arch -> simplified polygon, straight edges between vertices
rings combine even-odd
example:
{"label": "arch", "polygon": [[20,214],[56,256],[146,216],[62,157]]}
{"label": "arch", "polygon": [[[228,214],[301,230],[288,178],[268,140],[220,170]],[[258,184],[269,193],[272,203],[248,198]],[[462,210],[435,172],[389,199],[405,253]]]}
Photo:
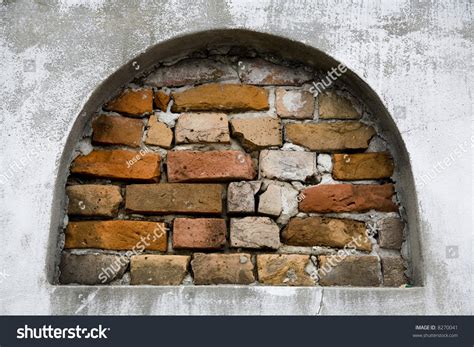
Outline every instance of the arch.
{"label": "arch", "polygon": [[[139,75],[145,74],[152,70],[158,62],[165,60],[170,61],[200,50],[220,49],[227,46],[249,48],[266,55],[274,55],[286,60],[300,63],[326,72],[341,63],[320,50],[282,37],[242,29],[234,30],[226,29],[201,32],[176,37],[157,44],[124,65],[99,85],[94,91],[76,119],[63,151],[55,186],[53,208],[51,216],[50,245],[46,267],[49,282],[55,284],[56,269],[59,261],[58,242],[59,231],[62,227],[61,223],[65,215],[65,185],[75,146],[83,134],[85,127],[98,108],[117,93],[124,85],[131,82]],[[402,212],[409,227],[407,235],[408,255],[411,261],[411,278],[414,285],[423,285],[422,269],[422,258],[420,252],[418,227],[419,229],[418,206],[409,156],[400,133],[396,125],[379,96],[375,92],[362,78],[349,69],[339,79],[353,94],[364,100],[373,115],[376,115],[378,131],[392,146],[394,159],[397,163],[397,168],[393,177],[400,202],[405,208]]]}

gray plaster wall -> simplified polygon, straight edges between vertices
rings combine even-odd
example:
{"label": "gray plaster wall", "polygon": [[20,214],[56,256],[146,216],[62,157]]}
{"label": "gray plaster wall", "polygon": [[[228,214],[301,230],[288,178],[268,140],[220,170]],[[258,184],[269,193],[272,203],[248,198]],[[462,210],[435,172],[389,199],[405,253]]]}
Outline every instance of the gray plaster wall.
{"label": "gray plaster wall", "polygon": [[[472,162],[473,143],[471,74],[472,12],[469,2],[387,1],[193,1],[86,1],[3,1],[0,5],[1,30],[0,41],[0,108],[0,245],[0,314],[472,314],[473,237]],[[81,116],[92,100],[101,98],[97,91],[106,79],[120,69],[110,80],[116,84],[134,72],[130,61],[150,58],[150,49],[178,36],[216,29],[246,29],[283,37],[319,50],[343,63],[378,95],[382,104],[380,112],[388,111],[405,147],[414,180],[405,193],[418,203],[413,209],[418,246],[413,248],[419,286],[411,288],[292,288],[223,286],[213,287],[121,287],[57,286],[50,284],[58,220],[61,216],[58,188],[70,149],[87,117]]]}

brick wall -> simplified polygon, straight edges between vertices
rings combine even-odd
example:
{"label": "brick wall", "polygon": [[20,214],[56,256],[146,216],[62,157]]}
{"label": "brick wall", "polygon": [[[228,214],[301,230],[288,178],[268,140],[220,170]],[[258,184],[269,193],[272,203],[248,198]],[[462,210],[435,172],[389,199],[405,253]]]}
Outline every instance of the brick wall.
{"label": "brick wall", "polygon": [[66,189],[68,222],[65,228],[58,282],[65,284],[132,284],[170,285],[243,284],[310,286],[318,285],[379,286],[401,286],[409,282],[404,273],[408,261],[401,256],[405,227],[392,178],[396,166],[387,143],[377,133],[376,117],[370,113],[370,108],[338,82],[317,96],[310,93],[311,82],[320,72],[287,62],[272,62],[256,57],[229,55],[184,59],[172,65],[164,64],[127,86],[98,110],[78,147],[80,154],[72,161]]}

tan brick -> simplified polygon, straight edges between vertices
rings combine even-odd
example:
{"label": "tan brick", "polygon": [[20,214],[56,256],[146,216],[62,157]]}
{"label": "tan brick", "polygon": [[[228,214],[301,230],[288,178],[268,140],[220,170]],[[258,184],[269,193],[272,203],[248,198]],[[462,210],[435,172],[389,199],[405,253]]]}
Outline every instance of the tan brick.
{"label": "tan brick", "polygon": [[191,263],[194,276],[194,284],[198,285],[209,284],[249,284],[255,281],[253,270],[254,266],[251,260],[251,255],[246,253],[226,254],[211,254],[195,253]]}
{"label": "tan brick", "polygon": [[111,221],[86,221],[70,222],[67,227],[66,233],[65,244],[65,249],[80,248],[92,248],[112,250],[131,250],[138,247],[143,247],[147,250],[162,251],[166,251],[167,247],[167,235],[164,223],[137,221],[117,220]]}
{"label": "tan brick", "polygon": [[62,284],[78,284],[87,285],[106,284],[122,277],[128,266],[129,261],[127,257],[122,257],[118,255],[104,254],[73,254],[64,252],[61,257],[59,282]]}
{"label": "tan brick", "polygon": [[278,225],[273,220],[268,217],[258,217],[250,216],[252,217],[236,218],[232,218],[230,224],[230,241],[231,247],[242,248],[255,248],[253,249],[267,248],[278,249],[280,246],[280,231]]}
{"label": "tan brick", "polygon": [[164,112],[166,112],[168,105],[171,99],[170,95],[167,94],[162,91],[159,91],[154,94],[154,100],[155,106],[159,109]]}
{"label": "tan brick", "polygon": [[149,145],[153,145],[158,146],[169,149],[171,147],[173,139],[173,132],[165,123],[159,122],[156,116],[151,116],[148,122],[147,129],[148,127],[145,143]]}
{"label": "tan brick", "polygon": [[219,249],[225,246],[227,230],[225,219],[213,218],[198,218],[194,219],[188,218],[175,218],[173,224],[173,249]]}
{"label": "tan brick", "polygon": [[349,99],[331,92],[326,92],[318,95],[319,107],[319,118],[324,119],[360,119],[361,115],[355,108]]}
{"label": "tan brick", "polygon": [[378,211],[393,212],[398,210],[397,205],[391,200],[394,193],[394,188],[392,184],[376,185],[362,185],[340,184],[329,184],[327,185],[317,185],[304,190],[302,194],[306,197],[299,203],[299,211],[304,212],[331,213],[332,212],[364,212],[373,209]]}
{"label": "tan brick", "polygon": [[134,147],[140,147],[144,126],[142,121],[138,119],[131,119],[126,117],[101,115],[94,120],[92,125],[93,129],[93,135],[92,140],[94,144],[117,145],[124,145]]}
{"label": "tan brick", "polygon": [[116,98],[109,102],[105,105],[105,109],[109,111],[113,111],[126,114],[132,116],[142,116],[143,114],[152,112],[153,108],[153,93],[151,89],[145,88],[143,89],[128,89],[123,92]]}
{"label": "tan brick", "polygon": [[126,208],[131,211],[145,213],[198,213],[219,214],[223,211],[222,204],[222,195],[223,189],[222,185],[216,184],[196,184],[163,183],[159,184],[149,184],[129,185],[126,189]]}
{"label": "tan brick", "polygon": [[230,143],[229,127],[226,114],[222,113],[184,113],[179,116],[175,129],[176,137],[176,144],[187,143]]}
{"label": "tan brick", "polygon": [[105,178],[144,181],[158,181],[160,176],[160,154],[148,152],[144,150],[137,151],[119,150],[95,150],[87,155],[77,157],[73,162],[70,169],[73,174],[95,177],[101,177]]}
{"label": "tan brick", "polygon": [[295,68],[277,65],[257,57],[256,59],[242,59],[239,65],[239,77],[243,83],[257,85],[300,85],[312,79],[312,74],[301,67]]}
{"label": "tan brick", "polygon": [[167,170],[169,182],[200,182],[242,180],[250,180],[256,177],[256,172],[251,157],[244,152],[232,150],[224,151],[209,151],[205,152],[191,151],[172,151],[168,152],[167,161]]}
{"label": "tan brick", "polygon": [[393,161],[389,153],[382,152],[384,153],[370,153],[348,154],[334,154],[333,173],[333,178],[340,180],[356,180],[389,178],[393,174],[394,166]]}
{"label": "tan brick", "polygon": [[189,266],[190,256],[172,255],[155,255],[147,254],[145,255],[136,255],[131,257],[130,267],[131,283],[133,285],[180,285],[188,272],[187,270]]}
{"label": "tan brick", "polygon": [[371,127],[359,122],[335,122],[333,123],[323,123],[287,124],[285,127],[287,140],[295,144],[303,146],[314,151],[336,151],[362,149],[367,149],[370,140],[376,131]]}
{"label": "tan brick", "polygon": [[403,221],[399,218],[385,218],[376,222],[376,227],[378,238],[379,246],[383,248],[399,250],[401,249],[403,241],[403,233],[404,225]]}
{"label": "tan brick", "polygon": [[174,103],[172,107],[172,112],[199,111],[228,111],[232,112],[256,110],[257,111],[267,110],[269,108],[268,99],[268,93],[265,89],[249,85],[227,84],[206,84],[181,92],[173,93]]}
{"label": "tan brick", "polygon": [[279,119],[268,117],[261,117],[257,118],[232,119],[230,122],[232,130],[232,136],[238,138],[241,143],[242,143],[243,147],[249,150],[255,150],[272,146],[282,146],[282,136],[281,123]]}
{"label": "tan brick", "polygon": [[217,81],[226,81],[239,80],[236,71],[229,65],[209,59],[185,59],[170,66],[163,66],[158,69],[147,78],[146,82],[151,85],[158,87],[175,87],[194,84],[199,84]]}
{"label": "tan brick", "polygon": [[258,279],[260,283],[272,285],[303,286],[308,286],[315,285],[315,281],[311,276],[310,272],[314,272],[316,275],[316,268],[311,263],[309,255],[287,254],[258,254],[257,259]]}
{"label": "tan brick", "polygon": [[319,258],[319,274],[320,278],[319,283],[323,286],[331,286],[335,285],[350,286],[358,286],[362,287],[369,286],[380,286],[379,272],[380,274],[379,263],[377,256],[341,255],[335,255],[325,256],[321,255]]}
{"label": "tan brick", "polygon": [[298,218],[296,217],[291,219],[282,234],[282,239],[285,244],[296,246],[324,246],[342,248],[348,245],[360,250],[370,251],[372,247],[367,235],[365,223],[353,220],[322,217],[316,217]]}
{"label": "tan brick", "polygon": [[283,88],[277,88],[276,93],[276,109],[277,113],[281,118],[304,119],[312,119],[314,111],[314,98],[312,94],[308,92],[299,90],[286,90]]}
{"label": "tan brick", "polygon": [[381,259],[382,264],[383,282],[384,286],[394,287],[398,287],[403,285],[407,283],[407,280],[404,274],[405,268],[403,260],[400,256],[382,256]]}
{"label": "tan brick", "polygon": [[66,187],[66,191],[68,198],[68,215],[89,216],[98,216],[111,217],[117,214],[119,206],[122,201],[122,199],[120,187],[111,185],[75,185]]}

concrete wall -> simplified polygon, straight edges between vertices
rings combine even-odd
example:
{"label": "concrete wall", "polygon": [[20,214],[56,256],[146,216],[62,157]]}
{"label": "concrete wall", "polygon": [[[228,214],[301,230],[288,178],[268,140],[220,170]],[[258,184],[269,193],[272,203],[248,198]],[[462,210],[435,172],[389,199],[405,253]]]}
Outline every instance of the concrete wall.
{"label": "concrete wall", "polygon": [[[468,2],[430,4],[426,1],[385,2],[327,1],[320,2],[250,1],[191,2],[186,1],[136,2],[119,1],[112,5],[104,1],[70,1],[50,2],[8,1],[0,5],[0,14],[2,25],[0,71],[2,77],[0,127],[0,173],[15,172],[12,178],[0,177],[0,244],[4,245],[0,258],[0,314],[319,314],[472,314],[472,300],[472,116],[469,78],[471,57],[470,8]],[[99,101],[105,95],[97,92],[104,80],[120,69],[107,83],[119,83],[136,72],[130,62],[136,59],[145,67],[153,48],[166,47],[182,48],[164,42],[177,36],[208,30],[242,28],[285,37],[322,51],[345,64],[377,93],[383,104],[379,111],[388,110],[406,147],[415,180],[411,197],[417,197],[418,207],[412,209],[417,226],[416,240],[421,242],[414,255],[422,287],[404,289],[221,287],[60,287],[49,284],[58,220],[61,216],[59,196],[64,163],[87,117],[87,106]]]}

